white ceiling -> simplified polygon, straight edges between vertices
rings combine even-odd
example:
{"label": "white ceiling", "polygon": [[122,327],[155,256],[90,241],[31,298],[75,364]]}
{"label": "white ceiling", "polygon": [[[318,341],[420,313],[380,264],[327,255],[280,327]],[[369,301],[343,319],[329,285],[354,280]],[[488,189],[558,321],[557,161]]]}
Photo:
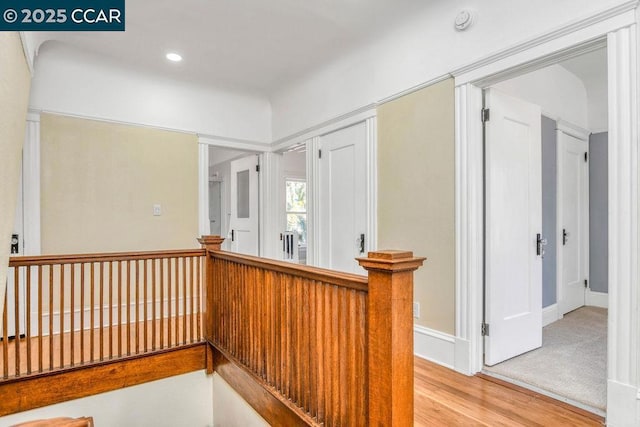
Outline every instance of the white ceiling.
{"label": "white ceiling", "polygon": [[559,64],[583,81],[587,90],[593,85],[606,86],[607,82],[607,51],[605,47],[567,60]]}
{"label": "white ceiling", "polygon": [[[76,47],[106,56],[140,70],[168,75],[174,78],[227,89],[266,94],[270,94],[290,81],[301,77],[316,67],[374,39],[433,4],[435,0],[160,0],[131,0],[126,2],[126,32],[53,32],[40,35],[42,39],[57,40]],[[168,51],[178,52],[185,58],[180,64],[170,63],[164,57]]]}

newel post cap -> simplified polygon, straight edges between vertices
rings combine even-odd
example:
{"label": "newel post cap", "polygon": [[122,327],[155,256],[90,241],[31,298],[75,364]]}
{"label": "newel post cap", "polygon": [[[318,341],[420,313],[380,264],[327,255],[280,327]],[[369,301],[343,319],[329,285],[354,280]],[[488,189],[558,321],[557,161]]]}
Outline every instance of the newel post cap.
{"label": "newel post cap", "polygon": [[389,272],[414,271],[422,266],[426,258],[422,257],[414,257],[412,251],[392,250],[378,250],[380,251],[369,252],[367,257],[357,258],[357,260],[361,266],[367,270],[375,270]]}
{"label": "newel post cap", "polygon": [[213,235],[205,235],[197,239],[202,246],[204,248],[208,250],[221,250],[221,244],[224,242],[225,238],[219,236]]}

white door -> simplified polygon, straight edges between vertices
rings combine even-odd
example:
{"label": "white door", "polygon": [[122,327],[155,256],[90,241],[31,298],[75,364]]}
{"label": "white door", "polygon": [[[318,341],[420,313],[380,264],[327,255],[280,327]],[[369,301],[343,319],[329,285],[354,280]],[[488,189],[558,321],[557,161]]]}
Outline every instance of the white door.
{"label": "white door", "polygon": [[258,158],[255,154],[240,159],[232,161],[230,167],[230,210],[229,233],[227,238],[231,240],[230,251],[256,256],[259,254],[259,215],[258,209],[259,201],[259,185],[257,168],[258,164]]}
{"label": "white door", "polygon": [[319,163],[319,209],[320,217],[318,223],[319,254],[318,263],[321,267],[348,272],[365,273],[354,258],[365,255],[367,245],[366,224],[366,126],[363,122],[322,136],[319,145],[321,152]]}
{"label": "white door", "polygon": [[558,300],[560,312],[564,314],[585,305],[585,281],[588,276],[588,198],[589,194],[588,181],[588,142],[562,132],[558,131],[557,135],[558,151],[558,190],[557,194],[558,206],[558,254],[559,296]]}
{"label": "white door", "polygon": [[539,107],[490,89],[485,92],[485,104],[490,110],[490,117],[485,126],[486,162],[485,169],[486,229],[485,244],[486,258],[485,321],[490,326],[485,341],[485,364],[492,365],[541,346],[542,339],[542,262],[538,250],[538,237],[542,230],[541,171],[541,111]]}

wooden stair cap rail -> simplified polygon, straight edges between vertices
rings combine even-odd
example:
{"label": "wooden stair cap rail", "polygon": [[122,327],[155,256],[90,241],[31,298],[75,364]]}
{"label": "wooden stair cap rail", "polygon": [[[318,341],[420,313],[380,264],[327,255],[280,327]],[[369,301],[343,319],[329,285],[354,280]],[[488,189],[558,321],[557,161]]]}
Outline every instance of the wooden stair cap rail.
{"label": "wooden stair cap rail", "polygon": [[197,239],[203,248],[211,251],[215,250],[219,251],[221,250],[221,246],[225,239],[224,237],[213,235],[205,235]]}
{"label": "wooden stair cap rail", "polygon": [[361,266],[367,270],[375,270],[399,272],[400,271],[412,271],[417,269],[422,266],[426,258],[422,257],[414,257],[412,251],[392,250],[378,250],[380,251],[369,252],[368,257],[357,258],[357,260]]}

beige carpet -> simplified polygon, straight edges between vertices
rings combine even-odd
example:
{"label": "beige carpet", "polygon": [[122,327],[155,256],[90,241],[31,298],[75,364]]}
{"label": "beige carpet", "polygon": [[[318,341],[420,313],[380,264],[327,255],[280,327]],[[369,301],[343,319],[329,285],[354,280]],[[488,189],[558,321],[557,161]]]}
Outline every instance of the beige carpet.
{"label": "beige carpet", "polygon": [[542,347],[491,367],[485,367],[486,371],[491,372],[520,381],[601,410],[606,410],[606,371],[607,349],[607,309],[592,307],[583,307],[565,315],[563,319],[557,321],[543,328],[543,343]]}

